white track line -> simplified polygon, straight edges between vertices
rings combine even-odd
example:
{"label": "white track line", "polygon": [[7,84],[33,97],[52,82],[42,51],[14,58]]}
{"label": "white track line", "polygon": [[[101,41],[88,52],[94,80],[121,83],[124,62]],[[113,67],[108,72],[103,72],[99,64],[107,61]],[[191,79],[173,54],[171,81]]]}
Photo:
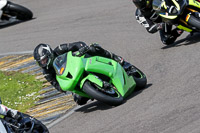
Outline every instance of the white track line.
{"label": "white track line", "polygon": [[14,55],[23,54],[32,54],[34,52],[32,51],[24,51],[20,52],[12,52],[4,53],[0,54],[0,56]]}
{"label": "white track line", "polygon": [[77,106],[70,111],[60,118],[59,118],[48,125],[47,126],[48,129],[52,127],[65,119],[75,112],[75,110],[79,109],[81,106]]}

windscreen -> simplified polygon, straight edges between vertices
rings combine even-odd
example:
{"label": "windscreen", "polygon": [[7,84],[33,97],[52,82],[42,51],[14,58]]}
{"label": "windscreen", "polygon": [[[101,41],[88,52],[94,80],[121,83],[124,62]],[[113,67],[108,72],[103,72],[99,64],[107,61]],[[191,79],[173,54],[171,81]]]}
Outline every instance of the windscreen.
{"label": "windscreen", "polygon": [[54,68],[56,72],[58,75],[62,75],[64,70],[66,66],[67,60],[67,53],[64,54],[57,57],[56,58],[53,63]]}

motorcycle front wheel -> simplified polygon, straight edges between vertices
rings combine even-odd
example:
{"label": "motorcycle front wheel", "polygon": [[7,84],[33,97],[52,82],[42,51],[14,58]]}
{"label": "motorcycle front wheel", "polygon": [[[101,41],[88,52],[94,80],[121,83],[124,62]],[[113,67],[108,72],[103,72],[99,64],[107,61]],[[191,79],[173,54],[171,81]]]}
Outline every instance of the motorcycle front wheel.
{"label": "motorcycle front wheel", "polygon": [[113,87],[109,88],[102,88],[99,86],[95,84],[88,81],[86,81],[83,86],[83,91],[93,98],[97,100],[112,106],[117,106],[123,103],[123,98],[119,92]]}
{"label": "motorcycle front wheel", "polygon": [[132,73],[133,74],[131,74],[134,79],[136,83],[136,87],[140,89],[145,88],[145,87],[147,83],[147,79],[145,75],[141,70],[134,66],[133,65],[131,69]]}
{"label": "motorcycle front wheel", "polygon": [[49,133],[49,132],[46,126],[41,122],[35,118],[32,117],[27,114],[23,114],[24,118],[28,118],[26,117],[33,119],[34,123],[34,127],[32,133]]}
{"label": "motorcycle front wheel", "polygon": [[199,30],[200,30],[200,19],[199,19],[192,15],[190,15],[188,22],[189,25],[195,27]]}
{"label": "motorcycle front wheel", "polygon": [[28,20],[32,19],[33,15],[33,13],[27,8],[22,6],[8,1],[7,5],[3,8],[3,10],[4,14],[8,14],[10,16],[15,17],[20,20]]}

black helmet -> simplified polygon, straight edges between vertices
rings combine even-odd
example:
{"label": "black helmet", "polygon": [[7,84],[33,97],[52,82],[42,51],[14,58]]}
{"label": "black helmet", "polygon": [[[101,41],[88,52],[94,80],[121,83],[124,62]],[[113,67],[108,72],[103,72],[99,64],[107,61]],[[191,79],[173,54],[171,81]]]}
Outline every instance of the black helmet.
{"label": "black helmet", "polygon": [[148,3],[147,0],[133,0],[133,2],[136,6],[137,8],[141,10],[145,8],[146,7]]}
{"label": "black helmet", "polygon": [[51,48],[48,44],[39,44],[34,50],[34,54],[33,52],[34,58],[40,67],[45,68],[46,66],[47,70],[49,68],[49,64],[51,64],[53,60],[54,56],[53,52]]}

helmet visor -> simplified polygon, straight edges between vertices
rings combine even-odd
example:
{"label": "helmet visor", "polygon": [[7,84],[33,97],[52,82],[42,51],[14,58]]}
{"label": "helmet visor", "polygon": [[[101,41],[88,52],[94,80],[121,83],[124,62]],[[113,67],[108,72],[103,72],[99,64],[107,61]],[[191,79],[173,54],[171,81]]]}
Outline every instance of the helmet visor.
{"label": "helmet visor", "polygon": [[48,61],[48,58],[46,57],[44,58],[40,61],[42,65],[46,65]]}
{"label": "helmet visor", "polygon": [[48,63],[49,58],[47,57],[49,56],[46,56],[44,57],[40,60],[38,62],[39,66],[42,67],[46,67]]}

